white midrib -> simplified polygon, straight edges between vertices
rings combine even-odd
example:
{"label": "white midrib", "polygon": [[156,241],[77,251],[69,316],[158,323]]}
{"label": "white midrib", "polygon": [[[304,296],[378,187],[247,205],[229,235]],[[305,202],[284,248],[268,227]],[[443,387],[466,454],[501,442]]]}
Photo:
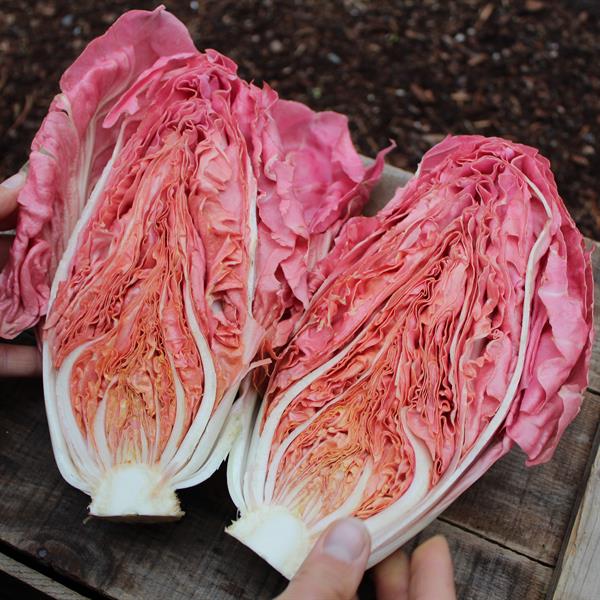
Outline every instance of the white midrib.
{"label": "white midrib", "polygon": [[265,496],[265,490],[271,444],[278,424],[286,409],[300,392],[326,372],[333,366],[343,359],[366,334],[367,328],[364,328],[359,335],[340,352],[316,369],[292,385],[284,394],[267,419],[256,445],[254,457],[250,457],[249,464],[252,469],[252,478],[253,496],[263,503],[267,500]]}
{"label": "white midrib", "polygon": [[[534,286],[531,280],[535,280],[535,269],[539,258],[538,254],[548,238],[552,214],[547,202],[535,184],[526,178],[528,183],[534,191],[544,208],[548,218],[528,257],[525,282],[525,294],[523,304],[523,313],[517,363],[504,397],[496,413],[477,442],[464,457],[454,472],[447,471],[432,491],[419,506],[417,511],[411,513],[409,522],[405,526],[416,522],[431,510],[434,505],[452,485],[456,482],[488,444],[506,417],[511,406],[513,398],[520,380],[525,360],[525,353],[529,331],[529,323],[531,315],[531,304]],[[378,541],[377,546],[385,544],[387,540],[398,535],[400,528],[395,528],[395,532],[390,532],[390,523],[396,523],[400,516],[393,505],[370,518],[367,522],[370,530]]]}
{"label": "white midrib", "polygon": [[204,387],[200,407],[194,419],[183,440],[173,456],[166,463],[161,456],[161,465],[168,470],[172,477],[184,475],[179,473],[188,463],[207,425],[216,401],[217,383],[216,371],[208,343],[201,330],[193,308],[189,284],[186,280],[184,287],[184,307],[189,326],[200,355],[204,376]]}
{"label": "white midrib", "polygon": [[[71,458],[66,440],[66,433],[62,427],[58,412],[58,401],[56,383],[57,374],[54,368],[52,354],[53,332],[45,332],[42,350],[44,395],[51,440],[59,470],[68,483],[88,493],[90,489],[90,485]],[[79,238],[81,232],[96,209],[99,200],[106,185],[115,160],[122,148],[124,135],[124,126],[122,126],[117,139],[113,152],[92,192],[68,241],[65,251],[58,264],[52,284],[48,302],[47,314],[50,314],[60,283],[67,279],[70,263],[78,246]],[[75,431],[80,435],[78,426]]]}

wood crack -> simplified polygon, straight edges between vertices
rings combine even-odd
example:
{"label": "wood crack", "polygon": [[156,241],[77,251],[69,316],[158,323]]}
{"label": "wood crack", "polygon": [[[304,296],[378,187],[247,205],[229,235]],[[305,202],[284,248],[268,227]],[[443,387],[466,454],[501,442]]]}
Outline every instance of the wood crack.
{"label": "wood crack", "polygon": [[[11,545],[4,540],[0,540],[0,573],[5,573],[12,577],[16,577],[27,585],[54,597],[67,600],[83,598],[94,600],[110,600],[110,596],[103,594],[81,582],[76,581],[73,577],[64,575],[50,566],[36,559],[33,555]],[[27,577],[22,573],[16,575],[5,567],[13,563],[20,566],[31,575]],[[37,585],[41,583],[42,587]]]}
{"label": "wood crack", "polygon": [[555,565],[530,555],[522,551],[516,549],[482,533],[457,522],[442,516],[437,519],[445,523],[477,537],[503,549],[511,552],[522,557],[532,561],[542,566],[554,569]]}

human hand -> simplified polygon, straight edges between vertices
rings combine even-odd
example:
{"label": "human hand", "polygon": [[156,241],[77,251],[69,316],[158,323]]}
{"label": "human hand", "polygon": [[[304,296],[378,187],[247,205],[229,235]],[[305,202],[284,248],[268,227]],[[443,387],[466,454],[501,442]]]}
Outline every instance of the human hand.
{"label": "human hand", "polygon": [[[360,520],[352,518],[339,520],[326,530],[286,589],[276,600],[352,600],[356,598],[356,593],[364,572],[370,551],[370,539],[366,528]],[[372,569],[377,600],[456,600],[452,562],[447,542],[444,537],[438,535],[431,538],[417,548],[410,559],[405,553],[399,550]]]}
{"label": "human hand", "polygon": [[[37,347],[0,343],[0,377],[28,377],[41,375],[41,357]],[[0,231],[5,231],[13,226],[17,209],[17,197],[25,182],[25,173],[20,171],[0,184]],[[0,235],[0,270],[4,265],[8,258],[12,237],[8,235]]]}

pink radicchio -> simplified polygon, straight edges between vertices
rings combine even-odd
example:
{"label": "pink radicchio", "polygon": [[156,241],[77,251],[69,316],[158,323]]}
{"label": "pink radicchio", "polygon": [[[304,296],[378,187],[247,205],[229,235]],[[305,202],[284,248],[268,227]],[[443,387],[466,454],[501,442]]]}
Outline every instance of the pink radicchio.
{"label": "pink radicchio", "polygon": [[133,11],[120,18],[105,35],[92,42],[61,80],[62,89],[34,142],[26,184],[19,197],[20,208],[17,235],[3,279],[0,319],[3,336],[11,336],[34,324],[47,312],[43,336],[44,388],[49,425],[57,463],[66,481],[92,496],[92,515],[178,517],[181,513],[174,489],[196,484],[209,476],[224,458],[240,425],[241,403],[234,404],[242,380],[256,366],[255,355],[283,344],[310,298],[308,272],[326,254],[345,220],[361,210],[382,168],[382,157],[367,171],[350,142],[346,118],[332,113],[317,114],[297,103],[283,101],[267,86],[261,89],[238,78],[235,63],[215,51],[197,52],[183,24],[160,8],[153,12]]}
{"label": "pink radicchio", "polygon": [[246,436],[238,440],[229,458],[228,485],[242,516],[227,530],[262,556],[286,576],[292,576],[318,536],[334,519],[352,514],[364,520],[372,536],[371,565],[381,560],[423,528],[517,442],[528,455],[528,465],[549,460],[564,430],[577,413],[586,384],[592,341],[592,274],[589,254],[559,195],[547,160],[529,147],[494,138],[451,136],[425,154],[416,176],[373,218],[359,217],[348,222],[331,254],[317,266],[310,286],[318,288],[293,337],[277,362],[252,432],[246,422]]}

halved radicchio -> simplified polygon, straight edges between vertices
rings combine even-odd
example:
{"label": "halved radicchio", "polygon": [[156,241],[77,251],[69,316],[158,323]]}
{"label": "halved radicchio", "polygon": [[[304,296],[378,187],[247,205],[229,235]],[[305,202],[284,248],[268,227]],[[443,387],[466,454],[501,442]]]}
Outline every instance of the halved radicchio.
{"label": "halved radicchio", "polygon": [[235,63],[214,51],[197,52],[184,26],[162,9],[126,13],[104,36],[92,42],[61,80],[62,89],[33,144],[27,182],[19,198],[21,206],[16,240],[3,280],[0,316],[2,336],[15,335],[47,313],[43,336],[44,388],[49,425],[57,463],[65,480],[92,496],[91,515],[178,517],[181,513],[174,490],[204,481],[225,457],[239,424],[238,410],[231,407],[259,349],[266,352],[284,343],[309,298],[308,271],[325,256],[346,218],[359,212],[383,166],[381,159],[367,172],[352,145],[345,117],[332,113],[315,113],[301,104],[283,101],[267,86],[261,89],[238,78]]}
{"label": "halved radicchio", "polygon": [[364,520],[372,536],[371,565],[381,560],[427,525],[516,442],[527,453],[530,466],[549,460],[563,431],[577,413],[586,384],[592,337],[592,274],[589,255],[558,194],[548,161],[531,148],[498,138],[450,137],[425,154],[417,174],[375,218],[359,217],[348,222],[331,254],[319,266],[313,284],[321,284],[289,344],[277,362],[252,432],[250,417],[228,460],[229,489],[241,516],[228,530],[288,577],[292,576],[321,531],[336,518],[352,514]]}

